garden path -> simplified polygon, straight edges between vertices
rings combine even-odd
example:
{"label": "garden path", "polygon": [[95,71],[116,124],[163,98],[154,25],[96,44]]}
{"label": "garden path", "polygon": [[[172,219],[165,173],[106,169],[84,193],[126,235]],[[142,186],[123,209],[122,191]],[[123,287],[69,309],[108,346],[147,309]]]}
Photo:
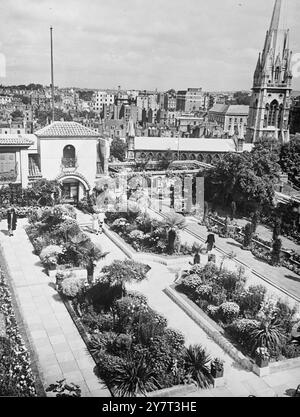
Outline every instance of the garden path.
{"label": "garden path", "polygon": [[[9,237],[6,232],[7,228],[6,221],[0,221],[0,243],[7,265],[17,301],[31,345],[37,359],[37,365],[44,388],[59,379],[66,378],[67,382],[74,382],[81,386],[82,396],[108,397],[110,393],[103,385],[93,371],[95,364],[86,347],[60,296],[55,289],[53,281],[43,271],[39,257],[33,253],[33,248],[24,229],[27,220],[20,219],[14,237]],[[53,392],[48,395],[53,396]]]}
{"label": "garden path", "polygon": [[[186,341],[186,345],[199,343],[203,345],[212,357],[217,357],[222,358],[225,362],[224,369],[225,385],[223,387],[206,390],[198,390],[187,396],[203,396],[214,397],[225,396],[229,397],[254,395],[257,396],[268,396],[273,397],[277,395],[283,396],[285,391],[296,387],[299,382],[299,368],[295,370],[263,378],[260,378],[253,373],[240,368],[240,366],[227,354],[185,313],[163,292],[164,288],[170,285],[174,282],[174,272],[170,271],[166,266],[151,262],[146,262],[151,268],[147,275],[147,279],[140,283],[131,284],[126,287],[129,289],[139,291],[146,295],[148,299],[149,305],[167,318],[169,326],[183,333]],[[124,259],[124,253],[104,234],[99,235],[89,234],[93,241],[103,249],[110,250],[109,256],[111,260],[116,259]],[[88,223],[88,215],[84,218],[84,223]],[[203,256],[202,260],[205,264],[206,261]],[[109,262],[108,258],[105,262]]]}
{"label": "garden path", "polygon": [[[255,258],[251,252],[242,249],[240,244],[231,238],[221,238],[215,235],[216,243],[216,248],[227,254],[233,252],[237,255],[235,259],[245,266],[247,270],[247,274],[250,278],[249,283],[259,283],[265,285],[269,291],[282,299],[291,302],[293,306],[297,300],[300,304],[300,276],[284,267],[275,267]],[[186,242],[192,245],[196,240],[203,245],[205,241],[208,233],[206,227],[198,224],[198,221],[190,216],[187,220],[187,226],[180,234],[182,242]],[[149,214],[156,218],[161,219],[162,215],[149,209]],[[218,250],[214,253],[220,258],[222,255]],[[236,265],[236,262],[232,262],[231,265]],[[289,294],[294,297],[289,297]]]}

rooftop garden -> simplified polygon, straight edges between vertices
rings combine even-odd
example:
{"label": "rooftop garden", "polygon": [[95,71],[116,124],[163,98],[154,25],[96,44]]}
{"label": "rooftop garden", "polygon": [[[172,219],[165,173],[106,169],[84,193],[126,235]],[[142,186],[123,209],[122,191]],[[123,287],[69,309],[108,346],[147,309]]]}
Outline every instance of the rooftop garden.
{"label": "rooftop garden", "polygon": [[63,279],[58,289],[72,306],[77,317],[84,329],[89,349],[97,364],[98,375],[106,384],[113,396],[130,396],[145,395],[149,392],[182,384],[194,383],[201,388],[210,387],[213,381],[213,370],[221,361],[213,360],[201,345],[185,347],[184,335],[168,327],[166,318],[150,307],[145,296],[139,292],[127,291],[126,283],[145,280],[149,266],[130,260],[120,261],[116,260],[111,265],[105,266],[93,284],[70,290],[71,286]]}

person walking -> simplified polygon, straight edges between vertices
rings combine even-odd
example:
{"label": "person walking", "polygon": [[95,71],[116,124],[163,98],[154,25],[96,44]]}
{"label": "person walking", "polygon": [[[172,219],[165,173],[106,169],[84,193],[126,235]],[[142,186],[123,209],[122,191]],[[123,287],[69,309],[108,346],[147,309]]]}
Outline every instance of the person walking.
{"label": "person walking", "polygon": [[9,236],[13,236],[13,232],[16,230],[17,222],[17,216],[14,208],[10,208],[7,213],[7,217],[8,229]]}

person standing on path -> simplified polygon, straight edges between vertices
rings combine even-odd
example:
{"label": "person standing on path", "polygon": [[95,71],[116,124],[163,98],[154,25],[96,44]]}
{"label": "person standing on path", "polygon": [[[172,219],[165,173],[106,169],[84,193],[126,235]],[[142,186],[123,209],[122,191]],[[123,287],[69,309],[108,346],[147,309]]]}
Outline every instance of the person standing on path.
{"label": "person standing on path", "polygon": [[207,244],[207,252],[211,252],[212,250],[215,246],[215,237],[213,233],[209,233],[211,234],[208,234],[207,239],[205,243]]}
{"label": "person standing on path", "polygon": [[9,236],[13,236],[13,232],[16,230],[17,222],[17,216],[14,208],[10,208],[7,213],[7,217],[8,229]]}
{"label": "person standing on path", "polygon": [[99,227],[98,214],[96,213],[95,212],[92,216],[92,228],[94,233],[98,235],[99,233]]}
{"label": "person standing on path", "polygon": [[101,234],[103,231],[103,225],[106,217],[104,212],[100,212],[98,213],[98,217],[99,233]]}

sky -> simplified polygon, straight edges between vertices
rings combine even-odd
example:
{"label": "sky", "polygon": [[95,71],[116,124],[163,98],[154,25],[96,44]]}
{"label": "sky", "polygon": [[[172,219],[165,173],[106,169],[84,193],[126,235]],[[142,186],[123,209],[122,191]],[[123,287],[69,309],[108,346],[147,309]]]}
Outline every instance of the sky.
{"label": "sky", "polygon": [[[192,87],[202,87],[204,91],[245,90],[252,88],[253,75],[259,53],[263,47],[266,31],[270,23],[274,0],[85,0],[0,0],[0,59],[4,57],[6,62],[6,77],[0,70],[0,84],[50,83],[50,42],[49,27],[53,25],[54,49],[54,81],[59,87],[106,88],[141,89],[176,90]],[[300,0],[285,0],[288,4],[285,20],[291,32],[291,49],[300,56]],[[300,71],[293,81],[293,88],[300,91]]]}

